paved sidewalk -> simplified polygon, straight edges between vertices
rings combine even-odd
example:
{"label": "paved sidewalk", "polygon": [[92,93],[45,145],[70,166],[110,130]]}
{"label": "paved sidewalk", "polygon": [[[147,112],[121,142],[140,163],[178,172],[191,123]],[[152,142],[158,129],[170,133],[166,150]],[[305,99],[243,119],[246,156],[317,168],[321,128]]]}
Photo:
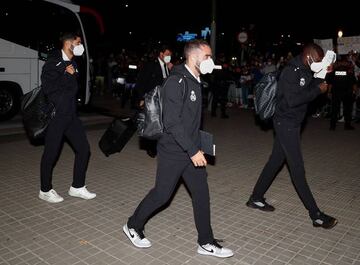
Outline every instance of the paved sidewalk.
{"label": "paved sidewalk", "polygon": [[156,160],[148,157],[144,151],[138,149],[138,139],[134,136],[122,152],[107,158],[98,149],[98,141],[105,129],[89,130],[88,134],[92,152],[87,179],[88,190],[98,193],[94,200],[86,201],[68,196],[67,191],[71,183],[74,155],[69,146],[65,145],[54,172],[53,186],[65,199],[61,204],[49,204],[37,198],[39,187],[39,164],[42,153],[42,146],[32,147],[26,139],[0,143],[0,264],[95,265],[126,264],[138,265],[149,264],[157,265],[168,264],[172,265],[185,264],[201,265],[230,264],[255,264],[259,265],[278,264],[354,264],[360,265],[360,125],[353,131],[343,131],[341,125],[334,133],[328,130],[328,121],[311,119],[303,135],[303,150],[308,182],[321,209],[339,219],[339,224],[332,230],[314,228],[292,185],[286,167],[282,170],[266,195],[268,201],[277,208],[272,214],[246,208],[245,203],[271,151],[272,141],[272,131],[262,131],[255,125],[251,114],[245,111],[229,110],[230,119],[205,117],[206,130],[213,132],[216,138],[217,150],[216,166],[208,166],[213,229],[216,238],[225,240],[223,245],[234,250],[234,257],[227,259],[199,256],[196,252],[196,232],[193,219],[191,200],[184,186],[180,185],[170,205],[150,220],[146,227],[146,236],[154,243],[150,249],[140,250],[134,248],[122,232],[122,226],[140,201],[154,184]]}
{"label": "paved sidewalk", "polygon": [[[0,122],[0,137],[2,138],[6,138],[4,137],[9,136],[20,135],[25,134],[25,130],[23,124],[21,115],[17,115],[12,119],[8,121],[6,121]],[[82,121],[84,126],[86,127],[99,124],[107,124],[111,122],[112,118],[112,117],[101,115],[94,113],[87,113],[81,112],[79,115],[80,120]]]}

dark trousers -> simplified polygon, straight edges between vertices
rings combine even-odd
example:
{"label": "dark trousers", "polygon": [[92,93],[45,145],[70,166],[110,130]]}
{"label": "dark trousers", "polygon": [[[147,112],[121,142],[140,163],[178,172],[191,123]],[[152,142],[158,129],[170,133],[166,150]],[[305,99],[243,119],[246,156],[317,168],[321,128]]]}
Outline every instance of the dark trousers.
{"label": "dark trousers", "polygon": [[340,105],[342,101],[343,103],[343,114],[345,122],[346,125],[350,125],[352,118],[353,99],[351,93],[336,94],[334,93],[332,97],[332,111],[331,122],[330,126],[335,127],[337,122],[340,109]]}
{"label": "dark trousers", "polygon": [[219,103],[220,103],[220,107],[221,115],[224,116],[226,115],[226,111],[227,95],[227,90],[229,89],[223,89],[226,90],[226,94],[225,92],[218,89],[214,89],[213,92],[213,96],[211,110],[211,114],[214,116],[216,116],[217,108]]}
{"label": "dark trousers", "polygon": [[56,117],[50,123],[45,136],[45,145],[41,163],[41,191],[46,192],[52,189],[52,177],[53,169],[58,158],[60,150],[62,146],[64,135],[68,139],[75,152],[75,160],[73,174],[73,181],[72,186],[75,188],[79,188],[85,186],[85,179],[86,171],[90,154],[90,147],[83,127],[81,122],[77,116],[56,115]]}
{"label": "dark trousers", "polygon": [[304,164],[300,144],[300,127],[290,123],[282,121],[274,121],[275,137],[272,153],[259,178],[253,190],[253,197],[255,200],[262,199],[268,189],[275,178],[279,170],[286,160],[289,167],[291,179],[295,187],[297,192],[305,207],[309,212],[310,216],[314,216],[317,211],[319,210],[305,178]]}
{"label": "dark trousers", "polygon": [[144,226],[148,219],[155,211],[168,202],[172,195],[181,176],[185,183],[191,194],[194,214],[195,223],[198,233],[198,243],[203,245],[214,241],[210,220],[210,205],[209,192],[207,180],[207,174],[205,168],[196,168],[190,160],[186,161],[167,159],[158,155],[157,175],[156,178],[155,186],[146,196],[139,205],[132,216],[128,219],[128,227],[143,230]]}
{"label": "dark trousers", "polygon": [[157,140],[152,140],[142,137],[140,137],[139,140],[140,149],[142,149],[146,150],[148,155],[152,157],[155,157],[157,154]]}

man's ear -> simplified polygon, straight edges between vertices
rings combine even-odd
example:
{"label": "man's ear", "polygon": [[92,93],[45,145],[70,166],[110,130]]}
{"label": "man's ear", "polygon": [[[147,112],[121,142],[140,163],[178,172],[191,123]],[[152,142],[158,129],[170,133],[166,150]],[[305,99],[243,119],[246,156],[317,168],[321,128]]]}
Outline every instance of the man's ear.
{"label": "man's ear", "polygon": [[70,50],[72,43],[72,41],[71,40],[67,40],[66,43],[66,48],[69,48]]}
{"label": "man's ear", "polygon": [[66,40],[64,43],[64,48],[70,48],[71,46],[71,41],[70,40]]}

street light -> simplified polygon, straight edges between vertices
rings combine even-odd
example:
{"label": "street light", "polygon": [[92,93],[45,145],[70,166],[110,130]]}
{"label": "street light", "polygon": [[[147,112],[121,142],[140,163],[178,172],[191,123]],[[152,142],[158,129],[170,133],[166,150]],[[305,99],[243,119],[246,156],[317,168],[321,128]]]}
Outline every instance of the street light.
{"label": "street light", "polygon": [[343,32],[344,31],[340,30],[338,32],[338,36],[340,39],[343,35]]}

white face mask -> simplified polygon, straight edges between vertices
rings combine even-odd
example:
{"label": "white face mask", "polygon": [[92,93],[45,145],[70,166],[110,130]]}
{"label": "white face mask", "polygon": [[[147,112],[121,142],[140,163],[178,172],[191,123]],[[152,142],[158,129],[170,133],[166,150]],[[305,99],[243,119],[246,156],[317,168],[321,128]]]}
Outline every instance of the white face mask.
{"label": "white face mask", "polygon": [[315,62],[315,61],[311,55],[308,55],[307,57],[308,63],[310,67],[311,71],[315,72],[316,73],[320,72],[323,68],[323,63],[321,62]]}
{"label": "white face mask", "polygon": [[204,60],[200,63],[199,70],[200,68],[200,73],[203,74],[212,73],[213,69],[214,71],[215,65],[212,59],[213,58],[207,58],[209,59]]}
{"label": "white face mask", "polygon": [[171,60],[171,56],[167,55],[169,56],[164,56],[164,59],[163,59],[165,63],[169,63]]}
{"label": "white face mask", "polygon": [[85,50],[83,45],[81,44],[74,46],[73,47],[72,51],[75,56],[82,56]]}
{"label": "white face mask", "polygon": [[314,62],[310,64],[310,67],[312,71],[316,73],[320,72],[323,68],[323,63],[321,62]]}

